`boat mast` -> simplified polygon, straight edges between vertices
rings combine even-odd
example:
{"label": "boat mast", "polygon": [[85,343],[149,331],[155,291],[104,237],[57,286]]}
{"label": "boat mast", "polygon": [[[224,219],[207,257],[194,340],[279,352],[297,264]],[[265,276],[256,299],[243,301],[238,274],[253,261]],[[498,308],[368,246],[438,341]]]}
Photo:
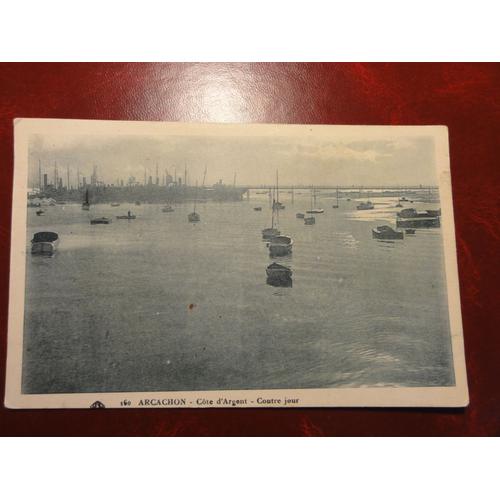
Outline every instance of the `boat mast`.
{"label": "boat mast", "polygon": [[274,189],[273,187],[272,204],[272,221],[271,228],[274,229],[274,222],[275,206],[275,202]]}
{"label": "boat mast", "polygon": [[193,213],[196,213],[196,207],[198,191],[198,181],[196,181],[195,192],[194,204]]}
{"label": "boat mast", "polygon": [[280,208],[279,201],[279,192],[278,173],[278,169],[276,172],[276,220],[277,228],[279,228],[279,212]]}

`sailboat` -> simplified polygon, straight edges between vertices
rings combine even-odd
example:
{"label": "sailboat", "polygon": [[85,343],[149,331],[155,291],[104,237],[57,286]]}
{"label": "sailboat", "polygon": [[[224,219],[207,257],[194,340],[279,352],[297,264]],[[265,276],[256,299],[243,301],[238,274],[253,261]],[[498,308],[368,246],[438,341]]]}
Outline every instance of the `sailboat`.
{"label": "sailboat", "polygon": [[272,215],[271,226],[270,228],[266,228],[262,230],[262,235],[264,239],[270,239],[276,236],[279,236],[280,234],[278,227],[275,227],[275,221],[277,218],[277,210],[278,210],[275,203],[273,198],[272,211]]}
{"label": "sailboat", "polygon": [[[304,221],[305,225],[311,225],[315,224],[315,217],[313,216],[307,216],[309,217],[304,217]],[[310,214],[312,213],[316,213],[314,212],[313,211],[313,189],[311,186],[311,209],[306,212]]]}
{"label": "sailboat", "polygon": [[[273,196],[273,201],[271,206],[272,208],[272,214],[271,227],[262,230],[262,234],[263,238],[268,240],[276,236],[280,235],[279,227],[275,227],[275,219],[276,221],[276,226],[278,225],[278,206]],[[276,191],[278,186],[278,171],[276,174]]]}
{"label": "sailboat", "polygon": [[[316,208],[316,192],[314,188],[311,188],[311,209],[306,212],[306,213],[313,214],[319,214],[324,213],[324,209],[318,208]],[[314,197],[314,205],[313,207],[312,201]]]}
{"label": "sailboat", "polygon": [[201,218],[200,219],[200,215],[196,212],[196,208],[198,192],[198,184],[196,181],[195,197],[194,201],[193,212],[189,214],[188,215],[188,222],[199,222]]}
{"label": "sailboat", "polygon": [[339,190],[337,186],[336,191],[336,204],[332,205],[332,208],[339,208]]}
{"label": "sailboat", "polygon": [[90,208],[89,196],[89,192],[88,189],[86,189],[84,202],[82,204],[82,210],[84,210],[88,211]]}
{"label": "sailboat", "polygon": [[272,236],[269,245],[269,252],[271,257],[282,256],[289,254],[292,252],[293,243],[293,239],[291,237],[282,235]]}
{"label": "sailboat", "polygon": [[[191,222],[199,222],[201,218],[200,219],[200,215],[196,212],[196,208],[198,195],[198,183],[196,182],[195,196],[194,203],[193,212],[189,214],[188,215],[188,221]],[[203,178],[202,189],[203,189],[205,181],[207,170],[205,166],[204,176]]]}

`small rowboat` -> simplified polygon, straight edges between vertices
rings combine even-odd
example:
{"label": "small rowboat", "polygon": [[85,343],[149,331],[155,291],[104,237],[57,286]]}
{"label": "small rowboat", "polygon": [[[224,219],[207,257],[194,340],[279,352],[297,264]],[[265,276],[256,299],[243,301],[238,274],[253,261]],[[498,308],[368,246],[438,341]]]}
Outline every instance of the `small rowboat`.
{"label": "small rowboat", "polygon": [[269,251],[271,257],[279,256],[283,256],[292,253],[293,241],[291,237],[282,235],[280,236],[276,236],[272,238],[269,244]]}
{"label": "small rowboat", "polygon": [[200,220],[200,216],[198,213],[194,212],[188,214],[188,222],[199,222]]}
{"label": "small rowboat", "polygon": [[404,239],[404,235],[403,231],[397,231],[389,226],[385,225],[383,226],[379,226],[375,229],[372,229],[372,235],[374,239],[389,240]]}
{"label": "small rowboat", "polygon": [[39,232],[35,233],[31,241],[31,253],[35,255],[53,255],[57,249],[59,241],[58,234],[54,232]]}
{"label": "small rowboat", "polygon": [[109,224],[113,221],[109,218],[105,217],[99,217],[97,218],[91,219],[90,223],[91,225],[102,224]]}
{"label": "small rowboat", "polygon": [[366,201],[368,202],[362,202],[358,205],[356,206],[357,210],[369,210],[374,209],[374,206],[372,202],[370,201]]}
{"label": "small rowboat", "polygon": [[274,262],[266,268],[267,280],[267,284],[276,287],[292,287],[292,270],[288,267],[278,264]]}

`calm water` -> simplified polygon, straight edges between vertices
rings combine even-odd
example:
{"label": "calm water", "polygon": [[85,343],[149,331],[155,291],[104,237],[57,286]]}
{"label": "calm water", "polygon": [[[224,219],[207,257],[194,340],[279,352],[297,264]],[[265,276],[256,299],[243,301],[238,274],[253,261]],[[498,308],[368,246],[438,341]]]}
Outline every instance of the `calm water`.
{"label": "calm water", "polygon": [[[270,224],[270,210],[265,196],[254,195],[250,202],[200,204],[201,223],[189,224],[186,219],[192,205],[177,205],[175,213],[162,213],[159,205],[93,206],[89,214],[76,205],[48,207],[44,217],[36,217],[34,209],[28,209],[28,242],[37,230],[54,230],[60,234],[60,246],[54,258],[28,255],[24,355],[23,390],[28,393],[67,392],[383,386],[429,386],[454,384],[440,229],[419,230],[402,241],[383,242],[372,239],[371,228],[395,220],[394,199],[374,199],[376,210],[356,212],[356,201],[341,201],[341,209],[331,209],[333,199],[318,199],[325,212],[316,216],[316,226],[307,226],[294,215],[309,208],[309,197],[296,195],[293,207],[283,194],[286,209],[280,213],[280,230],[296,239],[292,256],[274,260],[293,267],[293,288],[277,288],[266,284],[266,267],[272,262],[259,232]],[[129,208],[139,217],[134,221],[114,220],[109,226],[90,226],[89,216],[125,214]],[[425,209],[436,206],[416,203],[408,206]],[[259,204],[263,212],[252,211]]]}

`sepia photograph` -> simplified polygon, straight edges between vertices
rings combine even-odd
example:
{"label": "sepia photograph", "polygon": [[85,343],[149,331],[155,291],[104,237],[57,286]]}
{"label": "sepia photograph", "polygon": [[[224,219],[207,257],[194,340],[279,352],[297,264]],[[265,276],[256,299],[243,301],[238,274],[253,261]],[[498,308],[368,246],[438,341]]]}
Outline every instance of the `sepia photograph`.
{"label": "sepia photograph", "polygon": [[396,126],[235,125],[19,119],[15,124],[15,157],[6,405],[10,407],[75,407],[416,406],[465,406],[468,401],[464,359],[446,126]]}

